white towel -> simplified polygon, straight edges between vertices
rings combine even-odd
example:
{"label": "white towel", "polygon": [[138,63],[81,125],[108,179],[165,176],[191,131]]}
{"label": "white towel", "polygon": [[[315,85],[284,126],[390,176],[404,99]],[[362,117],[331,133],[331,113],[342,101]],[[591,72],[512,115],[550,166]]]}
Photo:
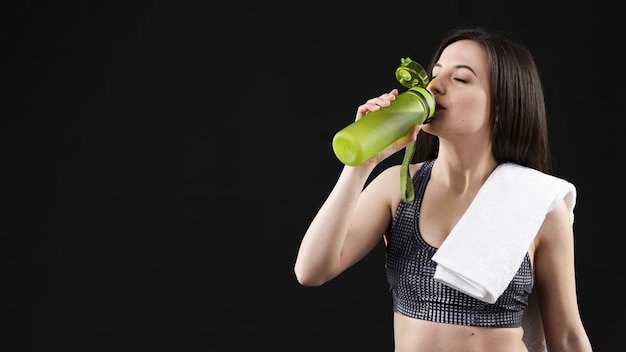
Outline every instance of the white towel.
{"label": "white towel", "polygon": [[571,221],[573,222],[576,191],[574,185],[562,179],[513,163],[503,163],[496,168],[479,191],[465,213],[433,256],[433,260],[438,263],[434,278],[444,284],[485,302],[494,303],[504,291],[516,273],[532,241],[536,235],[546,216],[560,201],[564,199],[570,212]]}

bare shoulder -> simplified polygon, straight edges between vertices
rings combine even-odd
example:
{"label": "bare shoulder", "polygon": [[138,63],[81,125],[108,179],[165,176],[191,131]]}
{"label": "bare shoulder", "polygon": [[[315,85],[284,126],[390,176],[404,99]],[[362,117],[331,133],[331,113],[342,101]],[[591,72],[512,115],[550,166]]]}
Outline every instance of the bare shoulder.
{"label": "bare shoulder", "polygon": [[[401,165],[393,165],[383,170],[380,174],[376,176],[368,186],[368,193],[376,193],[386,198],[391,207],[395,212],[395,206],[401,201],[401,190],[400,186],[401,178]],[[409,169],[412,178],[422,165],[421,161],[420,163],[410,164]]]}
{"label": "bare shoulder", "polygon": [[569,246],[573,240],[573,228],[568,208],[564,200],[560,200],[556,205],[546,216],[542,225],[536,238],[535,245],[536,248],[547,247],[558,248],[564,245]]}
{"label": "bare shoulder", "polygon": [[[372,181],[371,184],[379,186],[387,187],[391,185],[397,184],[399,185],[400,181],[401,165],[393,165],[381,171]],[[411,177],[413,177],[423,164],[423,162],[408,165]]]}

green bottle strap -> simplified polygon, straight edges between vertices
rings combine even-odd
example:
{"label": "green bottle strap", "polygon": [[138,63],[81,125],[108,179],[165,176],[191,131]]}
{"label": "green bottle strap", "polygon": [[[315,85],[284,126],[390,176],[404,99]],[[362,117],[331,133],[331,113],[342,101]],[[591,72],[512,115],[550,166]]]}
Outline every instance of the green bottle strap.
{"label": "green bottle strap", "polygon": [[412,180],[410,176],[409,164],[410,164],[413,158],[415,151],[415,142],[414,142],[406,146],[403,161],[401,166],[400,175],[402,199],[404,203],[412,203],[414,199],[414,190]]}

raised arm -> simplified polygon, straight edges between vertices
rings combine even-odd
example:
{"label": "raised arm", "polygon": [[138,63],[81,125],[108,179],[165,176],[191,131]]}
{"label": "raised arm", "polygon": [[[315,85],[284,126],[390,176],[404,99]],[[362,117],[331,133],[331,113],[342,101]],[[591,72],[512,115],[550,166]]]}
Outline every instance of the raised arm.
{"label": "raised arm", "polygon": [[[415,140],[418,129],[417,125],[404,137],[375,156],[357,166],[344,166],[336,184],[312,221],[301,242],[294,269],[298,281],[305,286],[319,286],[332,279],[361,259],[379,243],[391,220],[392,201],[390,197],[392,187],[399,195],[399,167],[394,167],[384,171],[365,188],[368,179],[378,163]],[[395,89],[390,92],[369,100],[357,109],[356,120],[369,112],[377,110],[384,106],[388,106],[398,93]]]}

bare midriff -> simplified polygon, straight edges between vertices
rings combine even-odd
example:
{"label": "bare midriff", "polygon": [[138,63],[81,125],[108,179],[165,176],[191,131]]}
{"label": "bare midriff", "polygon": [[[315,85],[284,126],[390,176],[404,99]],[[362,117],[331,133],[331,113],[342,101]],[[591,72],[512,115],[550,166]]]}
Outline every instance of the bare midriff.
{"label": "bare midriff", "polygon": [[522,327],[514,328],[489,328],[439,323],[411,318],[395,313],[394,318],[394,337],[395,347],[394,352],[520,352],[528,352],[522,339],[523,331]]}

